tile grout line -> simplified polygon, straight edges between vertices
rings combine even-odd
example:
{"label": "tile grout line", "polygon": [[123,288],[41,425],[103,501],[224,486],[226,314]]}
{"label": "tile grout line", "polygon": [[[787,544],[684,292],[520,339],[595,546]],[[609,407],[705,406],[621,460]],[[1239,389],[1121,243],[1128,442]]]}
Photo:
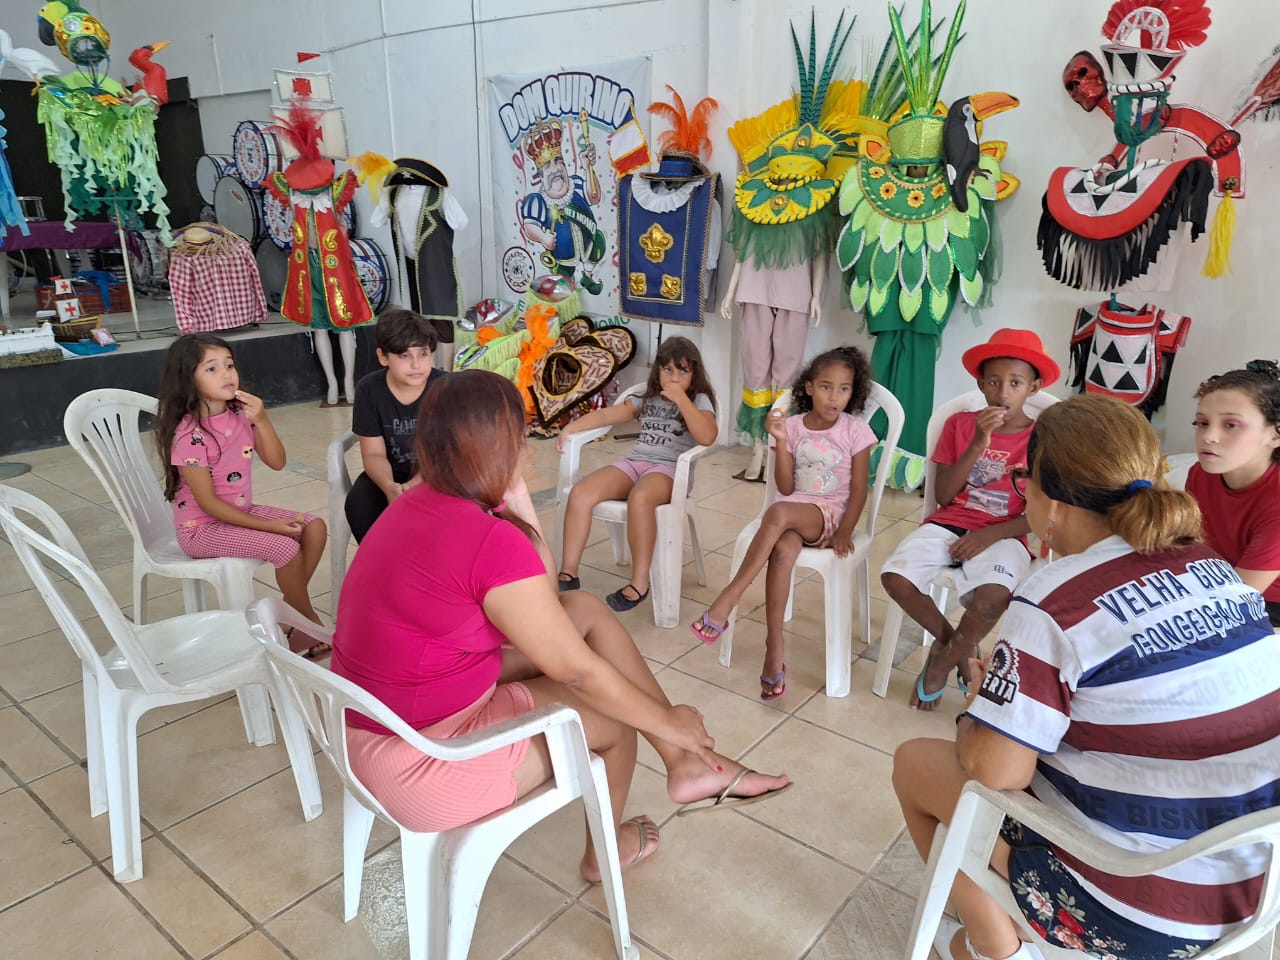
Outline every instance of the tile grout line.
{"label": "tile grout line", "polygon": [[[183,948],[169,932],[137,899],[123,884],[117,882],[106,866],[105,861],[99,861],[83,842],[24,781],[18,781],[18,786],[37,807],[63,832],[68,841],[74,844],[89,861],[85,867],[74,871],[50,884],[8,905],[0,913],[6,912],[90,870],[97,870],[124,895],[126,899],[159,934],[186,960],[194,960],[191,954]],[[12,776],[12,770],[0,759],[0,768]]]}

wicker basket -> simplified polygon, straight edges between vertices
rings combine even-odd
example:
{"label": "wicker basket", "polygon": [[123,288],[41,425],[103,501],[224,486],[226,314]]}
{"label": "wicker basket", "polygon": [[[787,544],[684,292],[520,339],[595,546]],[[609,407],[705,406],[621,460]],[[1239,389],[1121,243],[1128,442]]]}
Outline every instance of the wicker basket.
{"label": "wicker basket", "polygon": [[62,323],[56,322],[51,322],[55,340],[65,342],[76,342],[91,335],[91,332],[101,326],[101,316],[94,315],[80,318],[72,321]]}

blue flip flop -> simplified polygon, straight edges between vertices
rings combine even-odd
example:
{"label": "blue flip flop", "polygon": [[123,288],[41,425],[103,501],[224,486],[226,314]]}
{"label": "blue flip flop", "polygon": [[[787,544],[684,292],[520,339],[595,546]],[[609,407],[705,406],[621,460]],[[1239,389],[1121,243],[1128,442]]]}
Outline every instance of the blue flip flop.
{"label": "blue flip flop", "polygon": [[945,692],[945,686],[931,694],[927,693],[924,688],[924,675],[926,671],[923,669],[917,678],[916,685],[916,693],[918,702],[923,703],[932,703],[942,698]]}

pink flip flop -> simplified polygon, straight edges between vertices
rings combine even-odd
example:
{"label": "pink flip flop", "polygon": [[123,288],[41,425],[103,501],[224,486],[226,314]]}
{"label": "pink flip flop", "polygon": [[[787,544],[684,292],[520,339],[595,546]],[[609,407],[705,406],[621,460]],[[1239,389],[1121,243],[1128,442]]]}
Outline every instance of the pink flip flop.
{"label": "pink flip flop", "polygon": [[[690,626],[691,631],[702,643],[711,644],[717,642],[722,633],[728,628],[728,622],[718,624],[710,620],[708,611],[704,611],[699,621]],[[709,637],[700,632],[699,627],[710,629],[714,635]]]}
{"label": "pink flip flop", "polygon": [[761,673],[760,680],[762,687],[768,687],[771,689],[761,691],[761,699],[767,701],[781,697],[786,691],[786,667],[785,662],[779,674],[774,677],[768,677]]}

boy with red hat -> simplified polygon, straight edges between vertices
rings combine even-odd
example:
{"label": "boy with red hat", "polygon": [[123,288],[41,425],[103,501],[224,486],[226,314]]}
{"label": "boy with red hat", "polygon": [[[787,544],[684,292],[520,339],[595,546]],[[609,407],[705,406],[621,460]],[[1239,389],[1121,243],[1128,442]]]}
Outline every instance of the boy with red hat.
{"label": "boy with red hat", "polygon": [[[1013,592],[1029,570],[1030,559],[1024,539],[1029,529],[1024,513],[1026,505],[1009,478],[1008,469],[1025,464],[1027,444],[1035,421],[1025,412],[1024,403],[1041,388],[1058,380],[1060,368],[1044,351],[1039,337],[1031,331],[1008,328],[997,330],[988,342],[967,350],[962,359],[965,369],[974,376],[988,404],[983,410],[958,412],[947,419],[931,458],[937,470],[934,488],[938,507],[917,530],[904,539],[882,568],[881,581],[890,597],[936,639],[916,683],[911,705],[930,711],[942,696],[951,668],[959,669],[963,688],[968,661],[1008,606]],[[954,629],[928,594],[937,574],[950,567],[965,612]]]}

